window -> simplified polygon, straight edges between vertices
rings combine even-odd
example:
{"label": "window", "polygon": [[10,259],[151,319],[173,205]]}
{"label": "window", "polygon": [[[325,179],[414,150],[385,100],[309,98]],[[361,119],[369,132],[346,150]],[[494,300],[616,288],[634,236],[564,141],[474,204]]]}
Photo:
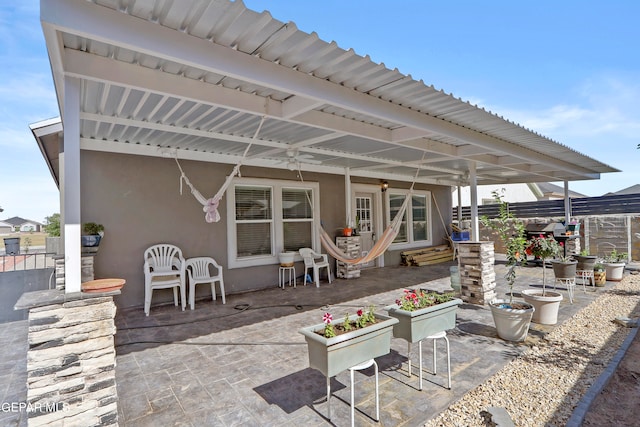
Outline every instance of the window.
{"label": "window", "polygon": [[[398,234],[393,243],[393,248],[400,248],[427,245],[431,244],[430,203],[430,192],[418,191],[414,191],[401,222]],[[407,192],[397,190],[391,191],[388,191],[388,217],[390,222],[395,218],[405,200]]]}
{"label": "window", "polygon": [[277,263],[279,251],[297,251],[302,247],[318,248],[318,238],[316,230],[319,220],[318,183],[279,181],[261,179],[237,178],[227,192],[227,202],[228,222],[228,251],[229,267],[234,268]]}
{"label": "window", "polygon": [[271,238],[273,234],[272,189],[269,187],[235,186],[235,205],[237,257],[247,257],[259,255],[271,255],[272,251]]}
{"label": "window", "polygon": [[313,223],[314,215],[310,203],[312,199],[312,191],[307,189],[290,189],[286,188],[282,190],[282,197],[283,239],[285,251],[297,251],[303,247],[312,247]]}
{"label": "window", "polygon": [[356,197],[356,225],[358,228],[357,232],[371,232],[372,230],[371,211],[372,213],[372,202],[371,197]]}

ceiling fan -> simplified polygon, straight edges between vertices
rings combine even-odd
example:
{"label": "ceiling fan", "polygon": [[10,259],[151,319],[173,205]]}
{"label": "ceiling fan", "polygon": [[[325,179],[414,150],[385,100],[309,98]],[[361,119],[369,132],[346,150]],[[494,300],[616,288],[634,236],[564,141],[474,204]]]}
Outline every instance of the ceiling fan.
{"label": "ceiling fan", "polygon": [[300,154],[298,149],[293,148],[286,151],[287,157],[286,161],[287,163],[287,169],[293,171],[298,169],[300,163],[316,164],[318,165],[322,163],[322,162],[318,160],[314,160],[312,154]]}

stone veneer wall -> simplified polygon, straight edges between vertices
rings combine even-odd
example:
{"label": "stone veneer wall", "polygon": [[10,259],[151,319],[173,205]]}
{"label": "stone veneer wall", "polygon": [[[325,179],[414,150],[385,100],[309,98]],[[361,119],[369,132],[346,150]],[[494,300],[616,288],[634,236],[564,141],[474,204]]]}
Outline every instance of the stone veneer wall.
{"label": "stone veneer wall", "polygon": [[[94,280],[94,261],[95,253],[83,255],[81,257],[81,283],[83,283]],[[55,277],[56,289],[61,290],[65,290],[65,269],[64,271],[65,264],[64,255],[60,255],[58,256],[54,256],[55,262]]]}
{"label": "stone veneer wall", "polygon": [[494,243],[491,241],[482,242],[463,241],[457,242],[458,252],[458,262],[461,281],[461,299],[467,303],[484,305],[496,298],[496,283],[494,266],[495,260]]}
{"label": "stone veneer wall", "polygon": [[[98,426],[118,426],[114,336],[116,330],[114,322],[116,308],[111,296],[75,300],[56,304],[31,308],[29,314],[29,348],[27,356],[28,386],[27,402],[30,408],[49,408],[45,410],[29,412],[28,426],[53,425]],[[59,409],[51,412],[52,405]]]}

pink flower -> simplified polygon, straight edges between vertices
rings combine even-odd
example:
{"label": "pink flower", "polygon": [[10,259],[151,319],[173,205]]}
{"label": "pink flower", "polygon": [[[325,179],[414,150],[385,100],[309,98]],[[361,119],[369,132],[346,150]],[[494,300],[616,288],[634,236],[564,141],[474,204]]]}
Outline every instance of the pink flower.
{"label": "pink flower", "polygon": [[332,322],[333,318],[331,314],[327,312],[323,316],[323,322],[326,324],[330,324]]}
{"label": "pink flower", "polygon": [[357,311],[357,315],[359,316],[362,316],[363,315],[363,311],[364,310],[360,309]]}

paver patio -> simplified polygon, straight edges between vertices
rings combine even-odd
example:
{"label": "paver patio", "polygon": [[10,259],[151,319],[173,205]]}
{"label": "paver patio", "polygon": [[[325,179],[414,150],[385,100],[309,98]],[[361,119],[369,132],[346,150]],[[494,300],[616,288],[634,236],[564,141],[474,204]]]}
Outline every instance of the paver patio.
{"label": "paver patio", "polygon": [[[350,425],[350,396],[348,371],[332,378],[331,421],[327,420],[326,379],[317,371],[308,367],[307,349],[303,336],[297,332],[300,327],[320,323],[323,311],[330,311],[336,319],[372,304],[380,308],[393,303],[406,286],[442,290],[449,289],[449,262],[426,267],[391,267],[363,271],[360,279],[339,279],[330,284],[323,280],[319,289],[314,286],[278,288],[227,297],[227,304],[203,300],[196,302],[196,310],[183,312],[173,305],[153,306],[149,317],[144,316],[142,308],[120,310],[117,316],[117,361],[116,374],[119,404],[119,423],[123,426],[249,426]],[[451,344],[452,390],[446,389],[446,363],[444,346],[438,342],[438,375],[431,375],[432,345],[423,345],[425,380],[423,391],[419,391],[416,368],[411,379],[407,375],[407,342],[393,338],[391,353],[377,359],[380,370],[380,426],[419,426],[478,385],[554,327],[532,324],[526,344],[509,343],[497,338],[490,310],[484,306],[464,304],[458,310],[457,328],[448,332]],[[3,346],[4,361],[0,366],[3,402],[26,402],[26,321],[0,325],[0,336],[7,345]],[[375,410],[373,368],[355,373],[356,425],[373,425]],[[586,294],[579,285],[572,305],[565,296],[560,308],[559,323],[563,322],[594,299],[604,288],[589,288]],[[542,284],[542,267],[520,267],[515,291]],[[1,412],[1,425],[27,425],[24,413]],[[506,294],[503,265],[496,265],[498,296]],[[417,344],[412,347],[412,363],[417,364]],[[553,281],[553,275],[549,269],[546,280]]]}

